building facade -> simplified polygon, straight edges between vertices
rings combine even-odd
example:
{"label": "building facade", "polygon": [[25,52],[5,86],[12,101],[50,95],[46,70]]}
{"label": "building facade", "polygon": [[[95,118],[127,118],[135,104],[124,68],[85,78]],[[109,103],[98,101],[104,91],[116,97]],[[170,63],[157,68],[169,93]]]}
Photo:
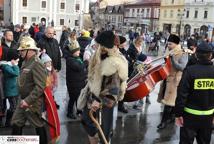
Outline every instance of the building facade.
{"label": "building facade", "polygon": [[40,23],[41,21],[45,21],[47,25],[51,25],[58,26],[66,25],[72,27],[81,27],[83,24],[83,20],[84,14],[89,12],[89,0],[35,0],[4,0],[4,12],[5,10],[4,16],[5,14],[4,19],[5,23],[9,23],[12,22],[15,24],[26,24],[30,25],[33,23]]}
{"label": "building facade", "polygon": [[183,33],[183,23],[183,19],[185,12],[185,0],[161,0],[160,12],[159,27],[159,31],[174,33],[177,33],[179,35]]}
{"label": "building facade", "polygon": [[123,5],[117,5],[115,6],[107,6],[104,12],[104,16],[105,28],[110,29],[114,28],[116,30],[121,30],[123,26],[123,21],[124,9]]}
{"label": "building facade", "polygon": [[185,0],[185,14],[182,20],[182,25],[185,37],[189,36],[194,33],[198,33],[200,35],[204,35],[208,34],[210,38],[212,34],[213,36],[214,19],[214,15],[213,17],[214,11],[214,1],[212,0]]}
{"label": "building facade", "polygon": [[129,29],[133,29],[133,28],[138,31],[148,32],[149,31],[158,31],[159,18],[160,14],[160,0],[144,0],[135,3],[131,3],[124,5],[124,23],[125,27]]}

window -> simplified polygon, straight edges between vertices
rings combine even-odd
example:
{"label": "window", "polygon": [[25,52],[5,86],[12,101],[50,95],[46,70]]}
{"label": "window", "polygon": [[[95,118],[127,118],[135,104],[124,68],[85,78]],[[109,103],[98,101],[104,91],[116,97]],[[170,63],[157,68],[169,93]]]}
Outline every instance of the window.
{"label": "window", "polygon": [[75,20],[75,26],[79,26],[79,21],[77,20]]}
{"label": "window", "polygon": [[195,10],[194,18],[197,18],[198,16],[198,10]]}
{"label": "window", "polygon": [[46,1],[42,1],[42,8],[46,8]]}
{"label": "window", "polygon": [[65,9],[65,3],[63,2],[61,2],[60,7],[60,9]]}
{"label": "window", "polygon": [[27,23],[27,17],[22,17],[22,23],[25,24]]}
{"label": "window", "polygon": [[25,7],[27,7],[27,0],[23,0],[22,6]]}
{"label": "window", "polygon": [[146,16],[147,18],[150,17],[150,9],[147,9],[147,13]]}
{"label": "window", "polygon": [[207,18],[208,14],[208,11],[204,11],[204,18]]}
{"label": "window", "polygon": [[137,9],[137,13],[141,12],[140,11],[140,9]]}
{"label": "window", "polygon": [[164,18],[168,17],[167,16],[167,10],[164,10]]}
{"label": "window", "polygon": [[135,13],[135,9],[132,9],[132,17],[134,17]]}
{"label": "window", "polygon": [[171,10],[170,13],[170,17],[173,18],[173,10]]}
{"label": "window", "polygon": [[174,0],[172,0],[172,4],[174,4]]}
{"label": "window", "polygon": [[36,22],[36,17],[32,17],[31,20],[32,22]]}
{"label": "window", "polygon": [[189,10],[187,10],[186,13],[186,18],[189,18]]}
{"label": "window", "polygon": [[142,18],[144,18],[144,13],[145,13],[143,8],[141,12],[142,14]]}
{"label": "window", "polygon": [[77,12],[79,9],[80,11],[80,4],[76,4],[75,8]]}
{"label": "window", "polygon": [[60,19],[60,25],[64,25],[64,19]]}

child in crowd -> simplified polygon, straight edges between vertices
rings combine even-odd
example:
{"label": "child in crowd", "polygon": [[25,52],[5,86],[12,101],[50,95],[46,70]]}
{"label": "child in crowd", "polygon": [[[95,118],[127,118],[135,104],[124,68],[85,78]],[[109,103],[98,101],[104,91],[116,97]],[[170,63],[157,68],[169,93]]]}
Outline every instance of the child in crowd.
{"label": "child in crowd", "polygon": [[87,73],[85,65],[80,57],[80,49],[79,45],[77,41],[73,41],[73,42],[69,44],[65,47],[69,52],[66,58],[66,82],[67,88],[69,95],[69,101],[68,106],[67,117],[72,119],[76,119],[76,116],[73,110],[74,103],[76,103],[78,98],[80,94],[81,89],[84,88],[86,82],[85,82],[87,75]]}
{"label": "child in crowd", "polygon": [[[50,57],[45,53],[44,52],[41,56],[41,60],[42,62],[45,66],[48,72],[47,82],[46,85],[51,88],[53,94],[54,96],[54,93],[56,90],[58,86],[58,79],[56,69],[55,71],[52,65],[52,61]],[[55,103],[58,110],[60,107],[56,102],[55,100]]]}
{"label": "child in crowd", "polygon": [[[7,112],[6,113],[6,118],[5,127],[6,127],[10,126],[10,122],[14,111],[15,111],[17,104],[19,94],[18,90],[17,79],[19,75],[20,71],[18,66],[19,56],[16,50],[12,50],[12,49],[8,51],[8,57],[10,57],[11,58],[9,62],[2,63],[1,67],[3,72],[3,89],[4,93],[5,101],[8,100],[10,105],[9,109],[6,108]],[[2,122],[2,119],[1,120]]]}

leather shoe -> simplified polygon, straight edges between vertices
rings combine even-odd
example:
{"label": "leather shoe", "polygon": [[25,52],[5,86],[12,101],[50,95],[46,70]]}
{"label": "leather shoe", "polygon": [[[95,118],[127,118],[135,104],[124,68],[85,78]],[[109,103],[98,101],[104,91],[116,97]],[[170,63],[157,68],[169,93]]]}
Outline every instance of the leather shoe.
{"label": "leather shoe", "polygon": [[71,119],[76,119],[76,116],[73,114],[67,114],[67,117]]}
{"label": "leather shoe", "polygon": [[122,107],[118,107],[118,111],[122,112],[123,113],[128,113],[128,111],[124,106]]}
{"label": "leather shoe", "polygon": [[156,127],[159,129],[163,129],[167,127],[165,126],[167,126],[165,122],[161,123]]}

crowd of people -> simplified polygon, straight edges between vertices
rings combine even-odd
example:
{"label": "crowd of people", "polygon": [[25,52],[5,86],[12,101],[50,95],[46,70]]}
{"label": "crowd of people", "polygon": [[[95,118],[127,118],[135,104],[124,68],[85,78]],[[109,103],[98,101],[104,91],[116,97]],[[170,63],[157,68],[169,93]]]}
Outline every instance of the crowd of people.
{"label": "crowd of people", "polygon": [[[54,94],[57,89],[58,85],[59,72],[62,66],[61,59],[64,58],[66,62],[66,84],[69,97],[66,116],[71,119],[76,119],[80,114],[82,123],[88,135],[91,144],[97,144],[99,140],[98,130],[91,119],[89,113],[92,112],[97,119],[101,119],[101,126],[108,142],[112,137],[113,109],[118,102],[118,110],[123,113],[129,113],[123,101],[128,79],[135,75],[139,65],[145,65],[150,67],[151,58],[143,53],[144,46],[143,43],[154,43],[154,46],[158,52],[160,45],[160,33],[155,33],[152,41],[145,35],[140,35],[131,31],[128,32],[129,40],[124,36],[116,34],[114,30],[110,31],[101,30],[97,32],[85,30],[78,32],[63,25],[62,34],[59,41],[55,38],[56,33],[53,26],[45,27],[44,23],[38,24],[34,24],[29,28],[15,24],[14,30],[5,30],[1,40],[0,59],[1,57],[0,76],[0,126],[12,127],[12,135],[20,135],[27,119],[34,127],[37,133],[40,137],[41,143],[47,143],[46,131],[43,122],[34,113],[41,115],[44,110],[44,89],[48,86]],[[213,71],[213,66],[211,61],[214,44],[204,39],[200,42],[193,34],[187,41],[187,45],[191,52],[191,56],[184,51],[180,43],[180,38],[174,34],[167,35],[166,48],[166,53],[170,60],[171,64],[169,75],[166,80],[162,81],[158,97],[158,101],[164,105],[164,107],[161,123],[156,127],[160,130],[166,128],[168,124],[175,121],[179,126],[184,126],[181,130],[181,141],[185,143],[199,134],[198,142],[206,141],[207,144],[210,140],[210,134],[213,116],[213,98],[209,97],[213,94],[213,88],[210,84],[206,89],[200,88],[200,84],[194,83],[198,79],[202,81],[212,81],[213,74],[207,74]],[[143,100],[138,100],[133,106],[134,109],[142,109]],[[207,120],[207,125],[203,127],[196,127],[200,122],[201,119]],[[204,67],[204,72],[195,75],[195,69]],[[190,100],[194,93],[198,97],[194,104]],[[208,134],[205,136],[198,132],[199,129]],[[203,94],[206,94],[206,98],[199,103]],[[147,105],[151,103],[148,95],[146,99]],[[191,125],[190,120],[197,119],[198,121]],[[56,107],[59,109],[60,105],[55,102]],[[10,104],[7,108],[7,100]],[[100,143],[104,143],[102,138]]]}

